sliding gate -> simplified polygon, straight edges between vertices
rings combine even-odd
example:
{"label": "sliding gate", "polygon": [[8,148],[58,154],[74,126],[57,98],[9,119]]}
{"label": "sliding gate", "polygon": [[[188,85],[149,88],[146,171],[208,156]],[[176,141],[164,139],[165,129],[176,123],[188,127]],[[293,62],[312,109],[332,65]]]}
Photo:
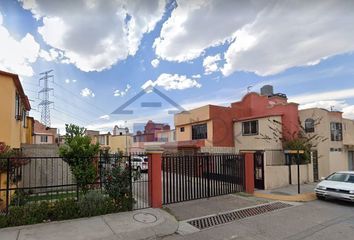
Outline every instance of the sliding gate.
{"label": "sliding gate", "polygon": [[244,189],[244,155],[228,154],[199,154],[195,155],[165,155],[162,157],[163,191],[163,203],[166,204],[179,202],[228,194],[243,191]]}

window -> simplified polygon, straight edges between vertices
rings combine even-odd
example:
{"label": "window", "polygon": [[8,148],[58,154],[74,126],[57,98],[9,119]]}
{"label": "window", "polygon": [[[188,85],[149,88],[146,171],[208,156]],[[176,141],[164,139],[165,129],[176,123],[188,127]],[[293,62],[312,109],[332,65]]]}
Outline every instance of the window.
{"label": "window", "polygon": [[182,126],[180,129],[180,132],[184,132],[185,130],[184,126],[183,128]]}
{"label": "window", "polygon": [[23,111],[22,115],[23,127],[26,128],[27,128],[27,112],[24,108]]}
{"label": "window", "polygon": [[16,120],[20,120],[21,119],[20,117],[21,113],[19,112],[21,111],[20,108],[20,97],[18,93],[16,93],[15,100],[15,116]]}
{"label": "window", "polygon": [[313,119],[309,118],[310,119],[306,119],[305,122],[305,132],[308,133],[312,133],[316,130],[314,129],[315,127],[315,121]]}
{"label": "window", "polygon": [[44,135],[46,136],[41,136],[40,139],[41,142],[48,142],[48,136]]}
{"label": "window", "polygon": [[258,120],[253,120],[255,121],[251,121],[243,122],[242,125],[242,135],[258,135]]}
{"label": "window", "polygon": [[100,145],[106,145],[106,141],[104,140],[106,140],[106,136],[104,135],[100,136],[99,135],[98,141]]}
{"label": "window", "polygon": [[193,125],[192,127],[192,140],[203,139],[207,139],[207,124],[206,123],[204,124]]}
{"label": "window", "polygon": [[332,141],[342,141],[342,123],[335,122],[331,122],[333,123],[330,123],[331,140]]}

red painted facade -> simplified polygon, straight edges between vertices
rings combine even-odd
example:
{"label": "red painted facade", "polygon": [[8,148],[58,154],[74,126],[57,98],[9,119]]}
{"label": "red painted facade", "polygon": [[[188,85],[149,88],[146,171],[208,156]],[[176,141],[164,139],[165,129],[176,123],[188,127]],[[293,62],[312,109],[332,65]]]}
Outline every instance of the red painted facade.
{"label": "red painted facade", "polygon": [[235,102],[229,107],[210,105],[210,119],[213,125],[213,146],[220,147],[234,147],[234,139],[233,126],[234,122],[253,119],[270,116],[281,116],[283,129],[283,137],[290,140],[299,131],[298,112],[298,104],[294,103],[288,103],[286,98],[277,96],[270,96],[272,97],[264,96],[253,92],[244,96],[241,101]]}
{"label": "red painted facade", "polygon": [[163,130],[170,130],[170,126],[167,124],[159,123],[155,123],[151,120],[149,120],[145,126],[144,128],[144,132],[138,131],[136,135],[133,136],[134,140],[134,142],[153,142],[157,141],[156,136],[156,132]]}

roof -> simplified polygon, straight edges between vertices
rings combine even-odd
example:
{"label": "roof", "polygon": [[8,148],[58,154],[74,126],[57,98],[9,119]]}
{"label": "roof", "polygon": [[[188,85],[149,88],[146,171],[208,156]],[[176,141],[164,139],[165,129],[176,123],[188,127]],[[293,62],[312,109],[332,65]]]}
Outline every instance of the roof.
{"label": "roof", "polygon": [[0,75],[2,75],[10,77],[13,79],[15,86],[21,98],[26,110],[29,111],[31,108],[28,97],[25,94],[23,89],[18,75],[16,74],[7,72],[0,70]]}

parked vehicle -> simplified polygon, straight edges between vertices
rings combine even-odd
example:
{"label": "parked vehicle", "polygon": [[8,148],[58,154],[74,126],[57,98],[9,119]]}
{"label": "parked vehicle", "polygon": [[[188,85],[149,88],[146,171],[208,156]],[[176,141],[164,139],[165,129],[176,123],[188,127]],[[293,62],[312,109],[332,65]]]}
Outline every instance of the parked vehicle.
{"label": "parked vehicle", "polygon": [[327,177],[316,186],[315,191],[316,194],[319,199],[334,198],[349,201],[354,202],[354,171],[339,171],[341,172],[336,172]]}
{"label": "parked vehicle", "polygon": [[[144,156],[132,156],[131,159],[131,163],[132,169],[138,172],[147,172],[148,170],[148,157]],[[126,162],[127,166],[129,166],[129,162]]]}

